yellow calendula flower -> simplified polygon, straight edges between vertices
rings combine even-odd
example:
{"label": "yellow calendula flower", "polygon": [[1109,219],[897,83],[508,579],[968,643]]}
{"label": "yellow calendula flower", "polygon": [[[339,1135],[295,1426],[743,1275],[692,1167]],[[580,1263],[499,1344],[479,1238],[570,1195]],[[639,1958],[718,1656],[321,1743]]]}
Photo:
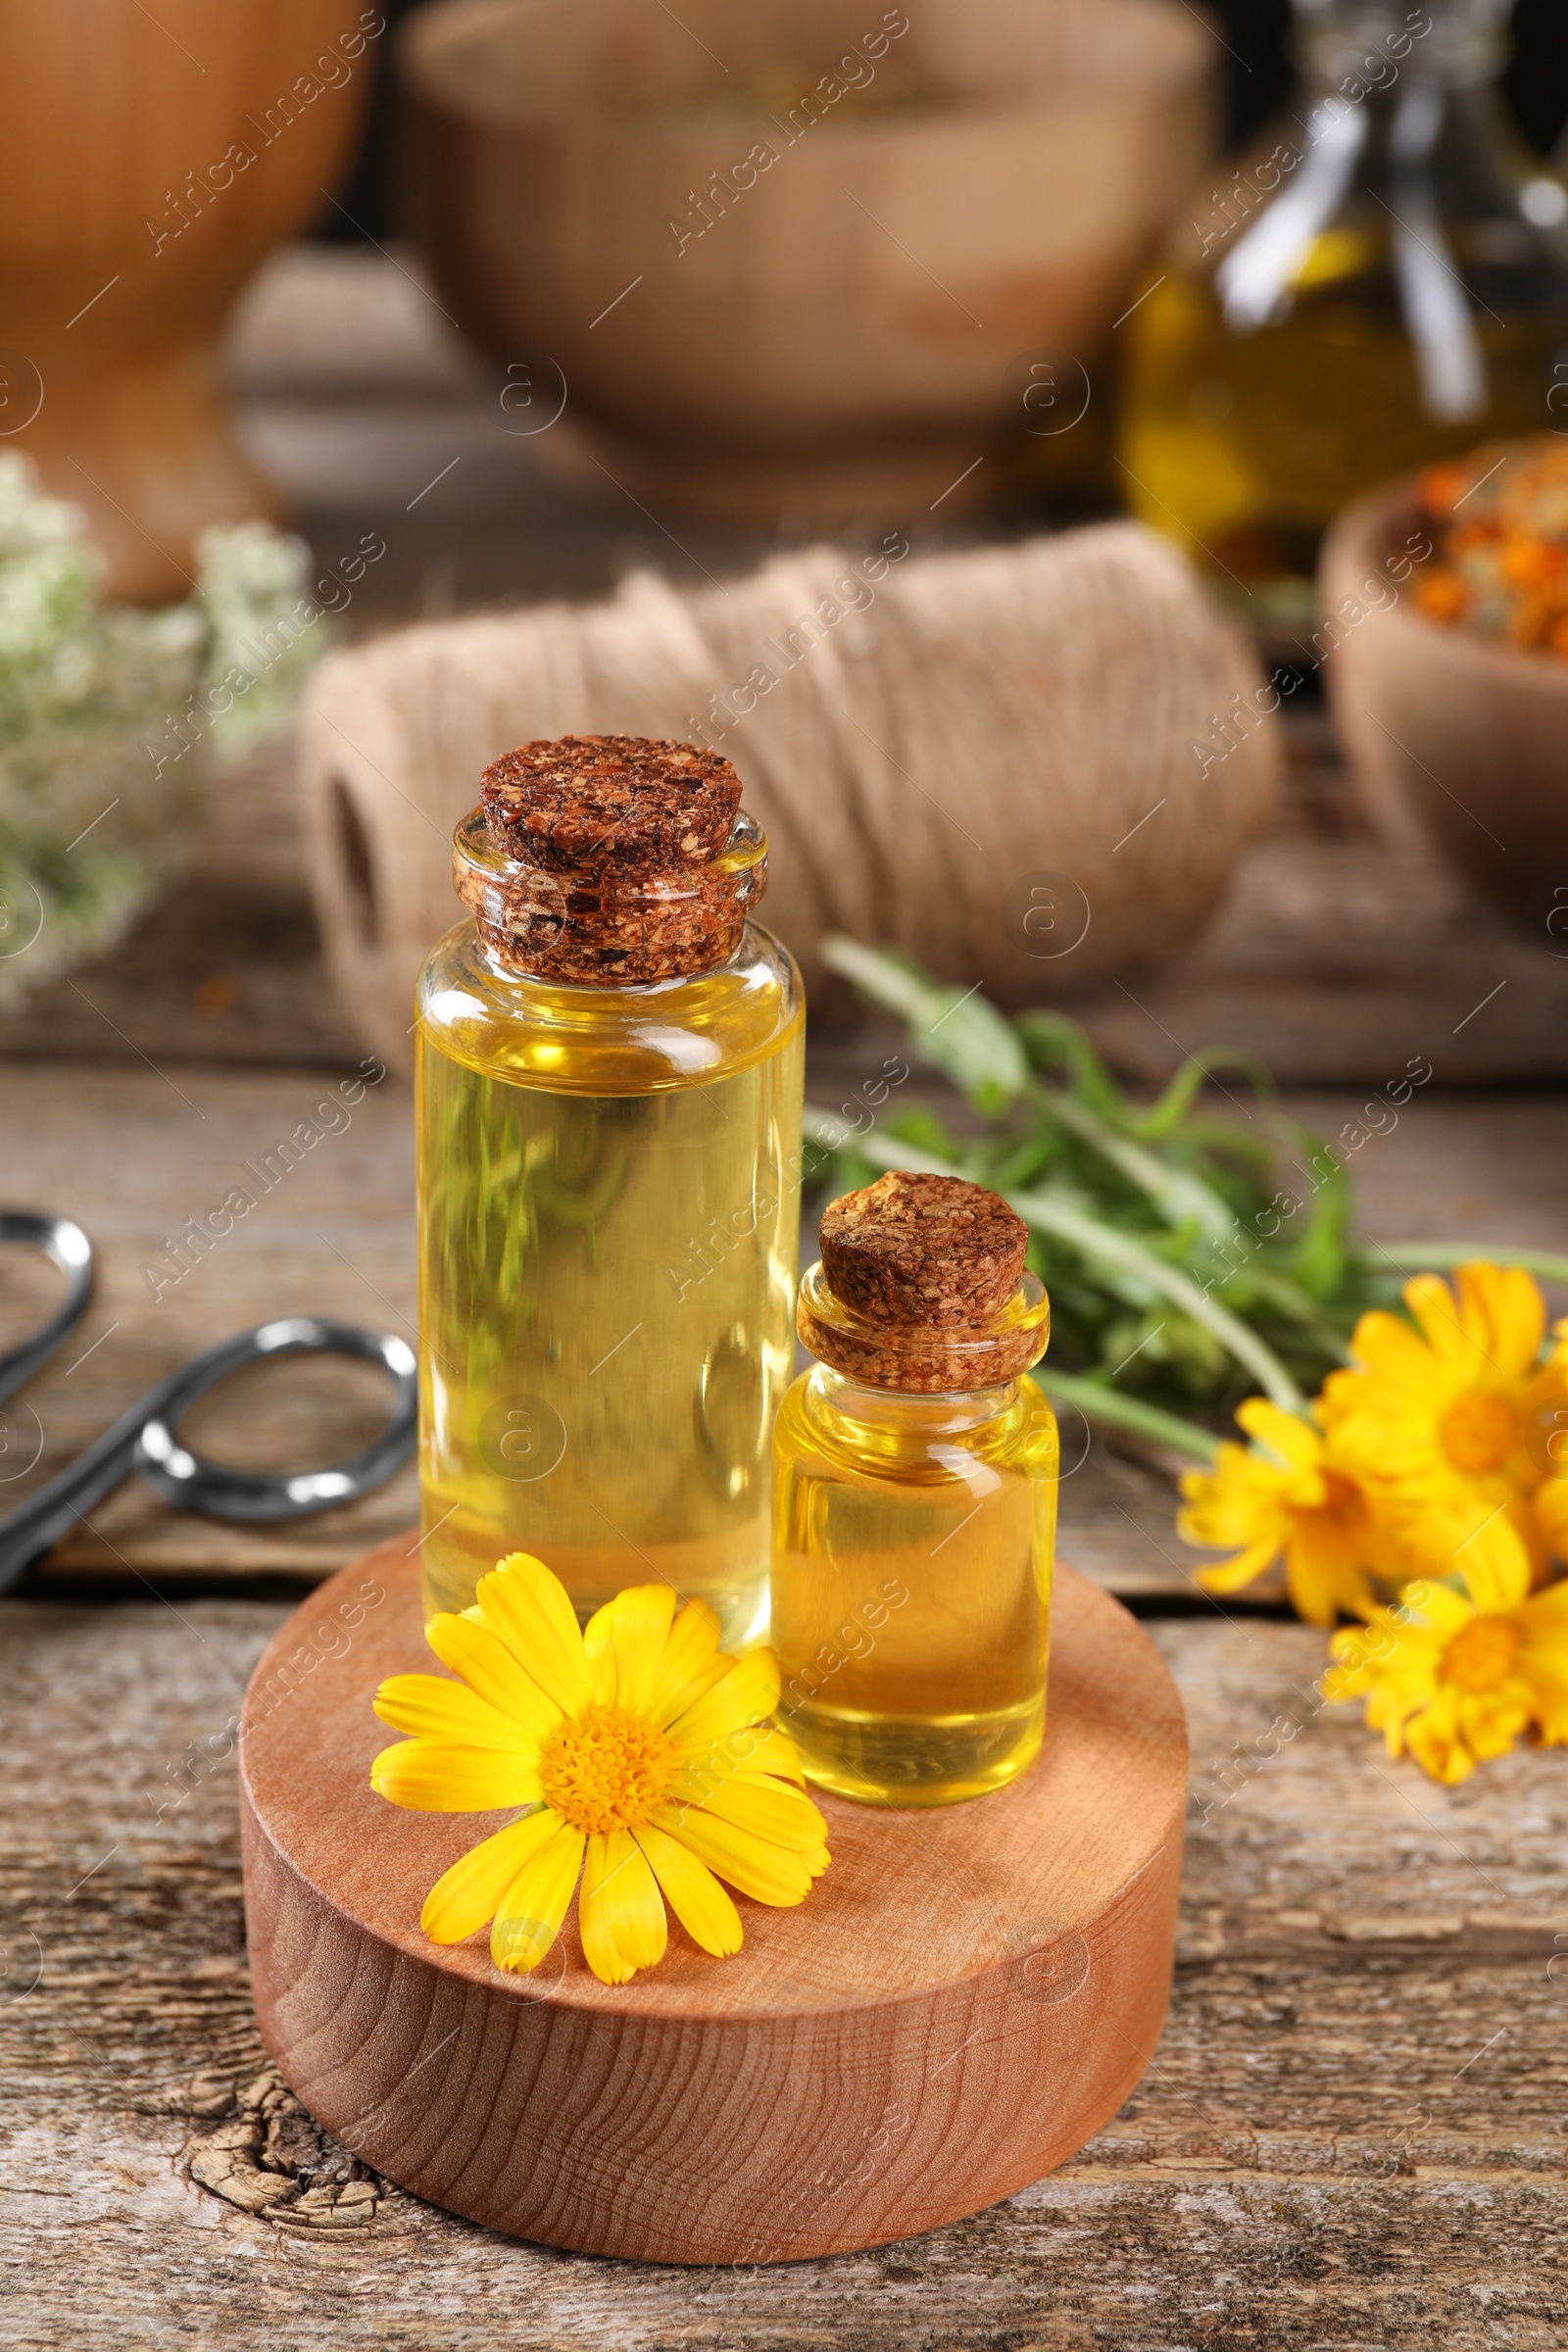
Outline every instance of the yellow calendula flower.
{"label": "yellow calendula flower", "polygon": [[1391,1314],[1371,1311],[1359,1320],[1351,1343],[1354,1367],[1329,1375],[1318,1408],[1335,1449],[1392,1524],[1417,1564],[1440,1576],[1473,1568],[1464,1551],[1482,1527],[1497,1528],[1489,1551],[1541,1577],[1553,1543],[1553,1509],[1532,1507],[1532,1497],[1560,1469],[1550,1452],[1557,1413],[1568,1407],[1568,1345],[1559,1326],[1554,1348],[1542,1360],[1546,1315],[1540,1288],[1528,1272],[1478,1261],[1457,1268],[1454,1290],[1435,1274],[1415,1277],[1402,1293],[1417,1329]]}
{"label": "yellow calendula flower", "polygon": [[1237,1408],[1236,1421],[1256,1443],[1251,1449],[1229,1442],[1220,1445],[1212,1470],[1184,1472],[1180,1483],[1185,1506],[1178,1514],[1178,1532],[1189,1544],[1237,1548],[1232,1559],[1196,1572],[1197,1581],[1212,1592],[1232,1592],[1250,1583],[1283,1554],[1290,1596],[1298,1614],[1313,1624],[1332,1624],[1340,1612],[1362,1614],[1376,1604],[1366,1572],[1387,1561],[1388,1547],[1354,1480],[1336,1465],[1321,1430],[1262,1397],[1250,1397]]}
{"label": "yellow calendula flower", "polygon": [[625,1589],[580,1629],[564,1587],[538,1559],[516,1552],[480,1580],[473,1608],[433,1618],[425,1630],[432,1650],[460,1681],[416,1673],[382,1683],[374,1704],[383,1722],[413,1737],[380,1752],[371,1767],[372,1786],[393,1803],[427,1811],[528,1810],[467,1852],[429,1891],[420,1924],[435,1942],[458,1943],[491,1921],[491,1954],[499,1968],[523,1974],[537,1968],[557,1936],[581,1875],[579,1926],[584,1956],[601,1981],[616,1984],[662,1958],[667,1936],[665,1902],[701,1948],[721,1957],[741,1948],[742,1921],[721,1881],[772,1906],[798,1905],[828,1863],[823,1817],[804,1792],[796,1746],[764,1722],[780,1695],[777,1659],[764,1647],[735,1658],[719,1650],[715,1613],[695,1599],[679,1610],[667,1586]]}
{"label": "yellow calendula flower", "polygon": [[1411,1585],[1393,1608],[1376,1610],[1366,1625],[1337,1633],[1331,1645],[1339,1662],[1324,1679],[1325,1695],[1338,1702],[1365,1694],[1367,1723],[1383,1731],[1390,1755],[1408,1751],[1433,1778],[1450,1787],[1466,1778],[1478,1761],[1500,1755],[1530,1730],[1547,1743],[1568,1743],[1568,1582],[1560,1582],[1527,1598],[1527,1567],[1515,1551],[1510,1569],[1494,1555],[1480,1580],[1490,1587],[1485,1606],[1445,1585]]}

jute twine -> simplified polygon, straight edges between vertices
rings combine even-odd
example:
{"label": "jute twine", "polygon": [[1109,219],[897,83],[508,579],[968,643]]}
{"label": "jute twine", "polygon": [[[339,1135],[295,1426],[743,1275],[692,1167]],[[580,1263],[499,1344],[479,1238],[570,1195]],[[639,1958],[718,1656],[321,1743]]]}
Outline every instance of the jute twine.
{"label": "jute twine", "polygon": [[[417,626],[330,658],[315,676],[305,714],[303,770],[315,890],[333,970],[368,1039],[394,1067],[408,1067],[411,995],[422,956],[459,916],[451,879],[451,829],[477,799],[480,770],[518,742],[568,733],[614,732],[703,740],[732,759],[772,847],[763,920],[792,947],[821,1008],[831,1009],[817,944],[831,930],[903,948],[938,972],[1015,1007],[1184,947],[1216,909],[1239,852],[1262,816],[1278,767],[1277,723],[1255,718],[1258,663],[1171,549],[1137,525],[1111,524],[1011,545],[918,559],[896,534],[866,557],[820,548],[776,557],[751,577],[689,594],[638,572],[609,602]],[[1225,756],[1213,726],[1240,699],[1250,717]]]}

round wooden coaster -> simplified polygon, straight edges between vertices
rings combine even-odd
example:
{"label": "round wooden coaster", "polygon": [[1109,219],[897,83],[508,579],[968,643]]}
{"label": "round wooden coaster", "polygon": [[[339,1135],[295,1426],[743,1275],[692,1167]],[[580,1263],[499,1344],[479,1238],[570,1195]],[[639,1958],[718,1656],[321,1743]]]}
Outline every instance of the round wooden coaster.
{"label": "round wooden coaster", "polygon": [[255,1670],[241,1724],[241,1781],[250,1962],[261,2028],[289,2084],[341,2142],[389,2179],[480,2224],[574,2251],[688,2263],[757,2264],[856,2249],[931,2230],[1015,2191],[1068,2157],[1116,2111],[1152,2058],[1168,2000],[1181,1858],[1188,1746],[1180,1700],[1157,1651],[1121,1606],[1068,1569],[1057,1572],[1048,1735],[1037,1764],[1008,1789],[949,1809],[899,1812],[820,1796],[834,1861],[803,1907],[773,1911],[741,1897],[744,1950],[722,1962],[701,1953],[672,1921],[666,1959],[620,1988],[600,1984],[583,1962],[573,1917],[534,1980],[500,1974],[481,1936],[461,1947],[436,1947],[417,1926],[424,1892],[452,1862],[506,1817],[417,1814],[391,1806],[369,1788],[368,1764],[390,1738],[369,1704],[382,1676],[438,1667],[424,1642],[415,1535],[370,1552],[317,1592],[280,1632]]}

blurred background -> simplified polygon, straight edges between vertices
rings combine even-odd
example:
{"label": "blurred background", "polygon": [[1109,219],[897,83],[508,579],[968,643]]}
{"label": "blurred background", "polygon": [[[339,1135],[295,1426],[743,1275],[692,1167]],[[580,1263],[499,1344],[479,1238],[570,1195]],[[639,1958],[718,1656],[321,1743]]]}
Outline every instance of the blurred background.
{"label": "blurred background", "polygon": [[[73,1212],[110,1249],[100,1328],[122,1336],[48,1402],[40,1478],[136,1375],[285,1303],[410,1324],[407,1004],[420,956],[453,918],[448,842],[485,761],[528,736],[608,729],[699,736],[733,758],[774,843],[768,912],[808,971],[813,1101],[835,1114],[902,1035],[823,946],[844,933],[1016,1010],[1055,1006],[1134,1093],[1160,1087],[1214,1046],[1341,1136],[1368,1227],[1559,1248],[1557,1092],[1568,1069],[1568,21],[1553,0],[88,0],[47,13],[0,8],[0,1060],[14,1196]],[[201,1238],[235,1170],[299,1127],[321,1080],[381,1070],[354,1119],[221,1250]],[[127,1494],[64,1564],[188,1567],[216,1542]],[[401,1489],[318,1529],[235,1537],[247,1566],[313,1567],[413,1514]],[[1424,1143],[1356,1121],[1365,1095],[1422,1070]],[[321,1427],[307,1380],[233,1442],[271,1449]],[[966,1115],[931,1068],[906,1100]],[[1129,1378],[1177,1378],[1155,1346]]]}

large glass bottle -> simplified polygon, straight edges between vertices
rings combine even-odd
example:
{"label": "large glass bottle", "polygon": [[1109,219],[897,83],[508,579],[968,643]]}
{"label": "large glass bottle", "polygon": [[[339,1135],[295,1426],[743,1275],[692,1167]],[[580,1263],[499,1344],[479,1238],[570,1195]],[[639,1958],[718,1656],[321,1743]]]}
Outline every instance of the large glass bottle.
{"label": "large glass bottle", "polygon": [[[622,1587],[659,1578],[717,1608],[727,1647],[758,1638],[765,1622],[770,1426],[790,1369],[801,1154],[804,1009],[799,974],[785,949],[747,914],[764,887],[766,840],[742,813],[716,857],[662,871],[625,865],[585,875],[528,862],[477,808],[456,830],[454,872],[470,916],[431,952],[417,993],[422,1553],[427,1608],[460,1609],[472,1601],[475,1579],[511,1549],[531,1551],[561,1576],[583,1618]],[[610,738],[629,764],[656,771],[669,747]]]}
{"label": "large glass bottle", "polygon": [[1297,626],[1311,613],[1310,580],[1322,532],[1344,503],[1375,483],[1492,438],[1537,431],[1558,420],[1548,407],[1557,363],[1568,358],[1568,270],[1562,240],[1565,193],[1525,151],[1497,95],[1502,0],[1296,0],[1306,85],[1296,104],[1178,232],[1126,324],[1119,447],[1124,491],[1142,520],[1179,539],[1251,619]]}
{"label": "large glass bottle", "polygon": [[[798,1331],[819,1361],[785,1396],[775,1435],[771,1638],[783,1676],[778,1721],[800,1746],[807,1777],[842,1795],[887,1806],[940,1806],[1004,1786],[1028,1766],[1043,1740],[1059,1450],[1055,1420],[1042,1392],[1021,1374],[1047,1348],[1050,1307],[1038,1279],[1021,1271],[1026,1233],[1021,1225],[1002,1299],[972,1291],[963,1262],[948,1257],[947,1312],[941,1321],[891,1317],[838,1263],[813,1265],[802,1283]],[[861,1226],[892,1197],[969,1196],[1011,1218],[996,1198],[956,1179],[894,1176],[846,1200],[865,1204]],[[915,1301],[914,1316],[929,1315],[935,1287],[928,1282]],[[834,1250],[824,1218],[824,1259]]]}

